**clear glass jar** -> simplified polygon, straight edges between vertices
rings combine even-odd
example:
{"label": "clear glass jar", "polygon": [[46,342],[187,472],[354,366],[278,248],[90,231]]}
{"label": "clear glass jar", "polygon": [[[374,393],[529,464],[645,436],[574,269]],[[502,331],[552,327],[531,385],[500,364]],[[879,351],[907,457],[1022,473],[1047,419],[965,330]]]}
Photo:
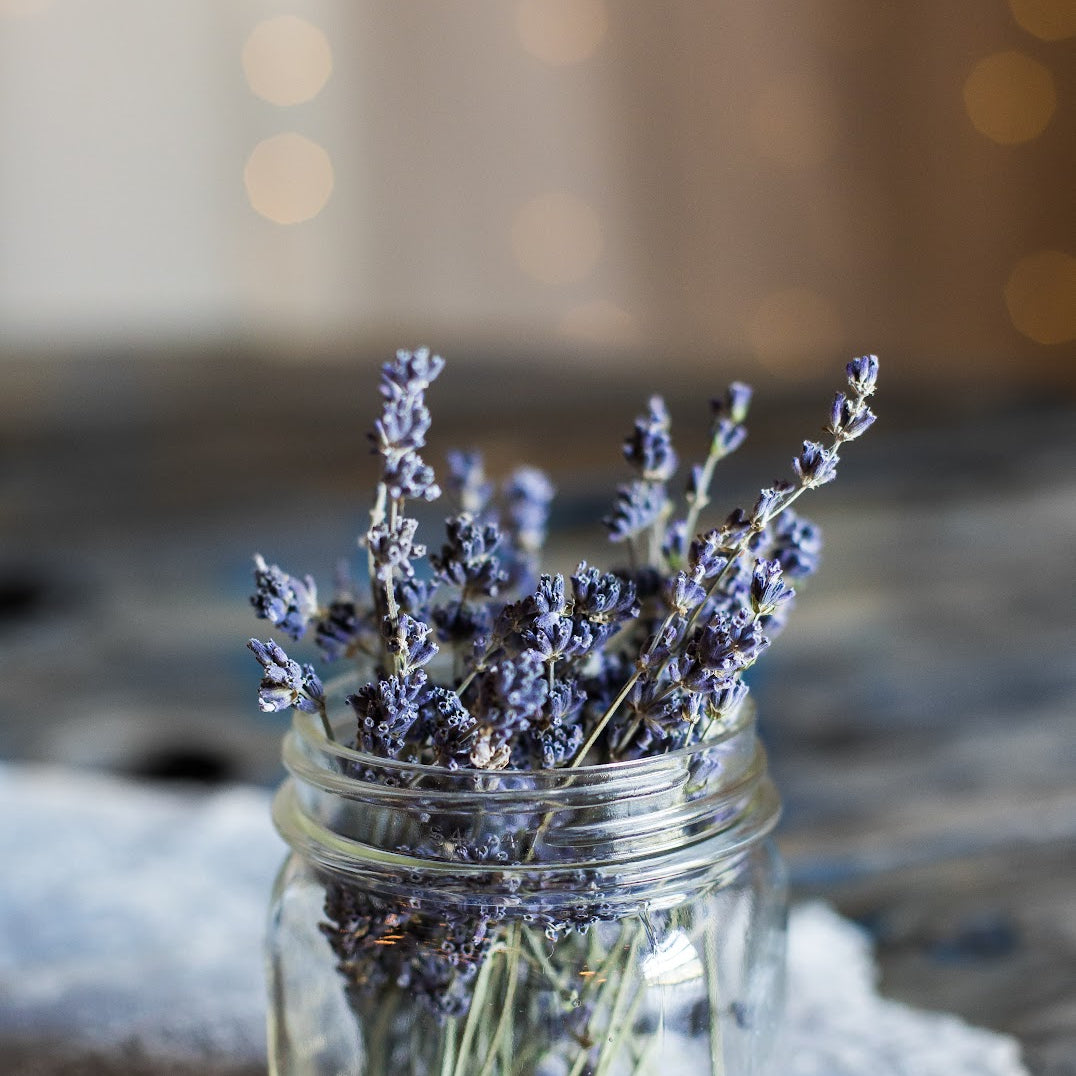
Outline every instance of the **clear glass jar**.
{"label": "clear glass jar", "polygon": [[328,741],[312,716],[298,712],[283,749],[289,777],[275,799],[274,820],[292,849],[275,886],[268,935],[270,1069],[277,1076],[742,1076],[765,1072],[782,1011],[786,896],[783,870],[769,836],[780,809],[747,706],[731,727],[701,747],[611,765],[529,772],[448,770],[375,758]]}

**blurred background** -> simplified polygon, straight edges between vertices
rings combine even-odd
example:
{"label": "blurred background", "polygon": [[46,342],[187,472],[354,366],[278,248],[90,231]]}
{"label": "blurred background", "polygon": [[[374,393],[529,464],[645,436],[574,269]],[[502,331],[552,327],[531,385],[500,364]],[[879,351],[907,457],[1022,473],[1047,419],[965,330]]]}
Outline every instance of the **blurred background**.
{"label": "blurred background", "polygon": [[1076,530],[1076,4],[1071,0],[725,0],[711,4],[629,5],[600,0],[452,0],[437,4],[318,0],[0,0],[0,661],[0,759],[94,767],[143,778],[274,783],[281,723],[257,714],[248,594],[251,552],[323,581],[364,526],[374,474],[364,438],[376,412],[376,368],[396,347],[429,344],[450,362],[433,391],[432,463],[455,445],[482,447],[494,476],[525,460],[548,468],[560,490],[551,565],[609,561],[598,521],[625,475],[618,446],[650,391],[666,393],[682,459],[703,455],[708,399],[737,377],[757,386],[751,438],[718,485],[720,515],[784,472],[802,437],[815,436],[850,356],[875,351],[883,359],[879,426],[847,452],[845,475],[806,509],[828,532],[823,571],[755,684],[787,812],[784,841],[798,895],[823,894],[874,932],[888,992],[1018,1034],[1034,1073],[1076,1073],[1074,712],[1076,629],[1071,600]]}

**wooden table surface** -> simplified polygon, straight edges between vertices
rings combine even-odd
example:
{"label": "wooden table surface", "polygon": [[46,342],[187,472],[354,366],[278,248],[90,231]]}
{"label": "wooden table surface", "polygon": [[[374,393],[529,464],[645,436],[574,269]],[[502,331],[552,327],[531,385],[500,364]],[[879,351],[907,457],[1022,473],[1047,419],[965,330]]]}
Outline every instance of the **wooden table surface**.
{"label": "wooden table surface", "polygon": [[[916,1005],[952,1011],[1017,1037],[1036,1076],[1076,1074],[1076,604],[1076,411],[1063,405],[993,407],[953,416],[903,400],[865,441],[847,448],[843,477],[803,506],[827,533],[823,569],[805,590],[789,628],[755,671],[762,729],[786,806],[781,836],[797,897],[820,895],[865,925],[876,939],[884,993]],[[215,392],[175,385],[147,422],[73,421],[69,428],[7,430],[1,518],[0,635],[6,670],[0,690],[0,758],[38,758],[159,777],[183,775],[273,783],[282,722],[261,719],[252,703],[256,674],[242,643],[257,628],[245,605],[250,553],[257,550],[297,571],[309,569],[324,580],[363,524],[371,473],[362,438],[373,404],[368,394],[333,401],[332,376],[311,379],[277,372],[243,399],[241,377]],[[492,418],[487,397],[456,396],[443,403],[432,459],[447,446],[482,441],[494,469],[528,457],[551,468],[562,493],[550,563],[570,569],[576,559],[609,560],[596,521],[624,472],[617,454],[638,402],[622,392],[588,413],[577,404],[526,413],[524,402]],[[815,413],[787,400],[760,415],[755,440],[727,470],[722,512],[780,473],[798,442],[818,426]],[[690,456],[691,393],[669,394],[683,456]]]}

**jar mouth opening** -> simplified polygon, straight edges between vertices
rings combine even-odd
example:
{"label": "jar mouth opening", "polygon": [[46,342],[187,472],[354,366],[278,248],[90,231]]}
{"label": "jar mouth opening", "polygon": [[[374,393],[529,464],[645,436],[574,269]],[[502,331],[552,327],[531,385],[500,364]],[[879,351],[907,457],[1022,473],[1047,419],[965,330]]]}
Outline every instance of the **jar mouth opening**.
{"label": "jar mouth opening", "polygon": [[326,763],[335,762],[331,769],[337,774],[375,770],[383,774],[411,778],[425,778],[455,781],[480,778],[510,778],[533,788],[561,785],[570,775],[577,782],[637,777],[666,770],[731,741],[755,725],[756,713],[752,698],[747,697],[726,720],[718,732],[702,741],[667,752],[614,762],[545,769],[513,769],[487,770],[474,767],[461,767],[454,769],[436,765],[389,758],[362,751],[328,739],[318,717],[296,709],[292,722],[292,732],[304,745],[308,760],[312,751]]}

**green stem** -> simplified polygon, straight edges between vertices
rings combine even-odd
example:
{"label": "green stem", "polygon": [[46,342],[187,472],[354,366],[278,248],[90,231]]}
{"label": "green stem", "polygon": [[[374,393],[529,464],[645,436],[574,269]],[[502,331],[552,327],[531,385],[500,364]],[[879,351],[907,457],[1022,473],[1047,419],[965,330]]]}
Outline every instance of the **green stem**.
{"label": "green stem", "polygon": [[[519,949],[518,924],[514,924],[509,928],[506,943],[506,957],[509,967],[507,984],[501,1003],[501,1012],[484,1062],[478,1076],[490,1076],[498,1053],[502,1053],[502,1044],[506,1031],[510,1026],[513,1014],[514,998],[519,972],[520,954]],[[506,1066],[504,1070],[506,1076],[511,1070]]]}
{"label": "green stem", "polygon": [[721,1024],[721,1016],[722,1008],[717,960],[717,944],[716,931],[713,925],[707,925],[704,935],[704,949],[706,961],[706,976],[710,1017],[709,1033],[710,1051],[710,1076],[725,1076],[724,1055]]}
{"label": "green stem", "polygon": [[455,1049],[458,1021],[454,1017],[448,1019],[441,1043],[441,1062],[439,1068],[440,1076],[451,1076],[455,1063]]}
{"label": "green stem", "polygon": [[568,768],[575,768],[580,765],[587,754],[597,741],[606,726],[627,697],[630,692],[642,675],[642,669],[636,669],[620,691],[615,699],[602,716],[569,764]]}
{"label": "green stem", "polygon": [[452,1076],[464,1076],[466,1070],[464,1066],[473,1044],[478,1025],[483,1020],[485,999],[493,969],[495,949],[491,949],[482,964],[475,981],[458,1053]]}
{"label": "green stem", "polygon": [[635,935],[625,963],[621,970],[621,977],[605,1037],[602,1043],[594,1076],[604,1076],[610,1067],[630,1030],[632,1022],[645,993],[645,986],[641,986],[629,1003],[630,991],[632,983],[632,970],[638,949],[639,937]]}

